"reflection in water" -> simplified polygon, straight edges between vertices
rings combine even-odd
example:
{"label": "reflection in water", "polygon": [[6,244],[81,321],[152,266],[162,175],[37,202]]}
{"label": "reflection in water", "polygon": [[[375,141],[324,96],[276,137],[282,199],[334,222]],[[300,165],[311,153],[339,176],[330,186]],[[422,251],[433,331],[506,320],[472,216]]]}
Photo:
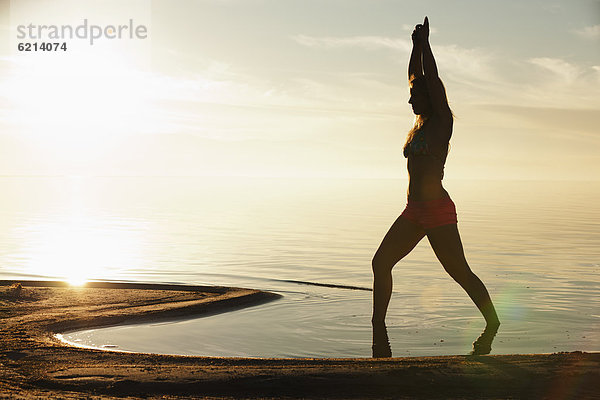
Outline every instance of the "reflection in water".
{"label": "reflection in water", "polygon": [[473,343],[473,349],[470,355],[485,355],[490,353],[492,349],[491,345],[494,339],[500,325],[493,325],[491,326],[487,326],[482,333]]}
{"label": "reflection in water", "polygon": [[126,220],[97,216],[92,216],[74,212],[70,215],[57,215],[45,222],[27,221],[18,228],[17,233],[22,239],[20,246],[13,251],[13,257],[23,260],[23,271],[35,276],[49,274],[75,285],[80,285],[93,278],[114,278],[111,273],[120,269],[134,268],[142,264],[141,241],[138,227]]}
{"label": "reflection in water", "polygon": [[123,279],[122,271],[128,271],[145,265],[147,251],[144,240],[153,222],[148,219],[136,218],[129,213],[114,213],[101,205],[110,203],[109,196],[124,196],[120,191],[97,186],[98,182],[80,177],[40,179],[0,179],[0,188],[8,204],[3,204],[0,228],[0,265],[8,265],[14,271],[29,277],[59,279],[79,286],[91,279]]}
{"label": "reflection in water", "polygon": [[[392,357],[392,352],[387,332],[386,326],[384,322],[372,322],[373,333],[372,354],[372,358],[387,358]],[[473,355],[485,355],[490,353],[492,349],[492,343],[495,337],[499,327],[499,325],[486,326],[486,327],[479,337],[473,342],[473,350],[468,354]]]}
{"label": "reflection in water", "polygon": [[372,322],[373,332],[373,337],[372,352],[373,358],[385,358],[392,357],[391,347],[390,345],[386,327],[385,322],[382,321],[378,322]]}

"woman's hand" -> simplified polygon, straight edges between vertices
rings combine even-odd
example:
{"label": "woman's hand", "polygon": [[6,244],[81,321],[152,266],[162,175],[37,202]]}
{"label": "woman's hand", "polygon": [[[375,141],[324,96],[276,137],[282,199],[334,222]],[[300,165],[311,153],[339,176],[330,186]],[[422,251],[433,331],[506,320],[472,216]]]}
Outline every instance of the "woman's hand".
{"label": "woman's hand", "polygon": [[417,40],[422,43],[426,43],[428,41],[429,37],[429,24],[428,17],[426,16],[422,25],[418,24],[413,33],[413,37],[415,35],[417,36]]}
{"label": "woman's hand", "polygon": [[422,60],[422,42],[420,36],[420,32],[422,29],[422,25],[418,24],[415,28],[411,35],[413,43],[413,47],[411,53],[409,64],[408,73],[409,80],[415,77],[423,75]]}
{"label": "woman's hand", "polygon": [[413,31],[411,36],[413,43],[413,45],[419,45],[421,42],[421,33],[423,26],[424,25],[419,24],[417,25],[416,25],[414,30]]}

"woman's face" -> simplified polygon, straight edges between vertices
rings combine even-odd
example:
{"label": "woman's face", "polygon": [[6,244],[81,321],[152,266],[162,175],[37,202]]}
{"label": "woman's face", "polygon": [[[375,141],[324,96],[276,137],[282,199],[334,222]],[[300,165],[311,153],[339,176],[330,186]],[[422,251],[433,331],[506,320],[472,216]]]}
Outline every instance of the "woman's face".
{"label": "woman's face", "polygon": [[419,86],[412,86],[410,89],[410,93],[409,104],[411,104],[414,114],[419,115],[423,114],[427,114],[431,107],[428,95],[425,89]]}

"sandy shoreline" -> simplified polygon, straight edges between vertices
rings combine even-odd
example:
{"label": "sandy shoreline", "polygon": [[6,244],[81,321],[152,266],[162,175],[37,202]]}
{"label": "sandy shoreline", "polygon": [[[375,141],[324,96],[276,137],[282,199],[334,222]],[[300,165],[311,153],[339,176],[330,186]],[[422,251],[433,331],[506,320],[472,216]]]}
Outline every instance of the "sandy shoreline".
{"label": "sandy shoreline", "polygon": [[562,399],[600,398],[597,384],[600,379],[600,353],[561,353],[541,355],[450,356],[380,359],[255,359],[175,356],[101,351],[66,346],[54,337],[55,333],[102,326],[176,319],[217,313],[270,301],[279,295],[248,289],[216,287],[144,284],[92,283],[81,289],[56,282],[21,281],[22,289],[9,288],[13,281],[0,281],[0,334],[0,397],[17,398],[115,398],[131,397],[182,398],[433,398],[537,398]]}

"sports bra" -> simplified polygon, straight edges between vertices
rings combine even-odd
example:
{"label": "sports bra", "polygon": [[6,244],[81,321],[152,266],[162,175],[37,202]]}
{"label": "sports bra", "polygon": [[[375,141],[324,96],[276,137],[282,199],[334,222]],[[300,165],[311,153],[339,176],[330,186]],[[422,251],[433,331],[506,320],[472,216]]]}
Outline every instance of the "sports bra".
{"label": "sports bra", "polygon": [[407,158],[411,155],[431,155],[429,149],[428,143],[426,142],[425,133],[424,129],[419,129],[414,135],[409,143],[405,147],[403,153],[405,158]]}
{"label": "sports bra", "polygon": [[441,173],[441,177],[443,180],[444,170],[444,166],[445,162],[444,158],[437,155],[431,152],[428,144],[426,140],[425,129],[419,129],[414,135],[411,140],[404,148],[403,153],[405,158],[409,158],[409,156],[430,156],[437,160],[441,163],[442,167]]}

